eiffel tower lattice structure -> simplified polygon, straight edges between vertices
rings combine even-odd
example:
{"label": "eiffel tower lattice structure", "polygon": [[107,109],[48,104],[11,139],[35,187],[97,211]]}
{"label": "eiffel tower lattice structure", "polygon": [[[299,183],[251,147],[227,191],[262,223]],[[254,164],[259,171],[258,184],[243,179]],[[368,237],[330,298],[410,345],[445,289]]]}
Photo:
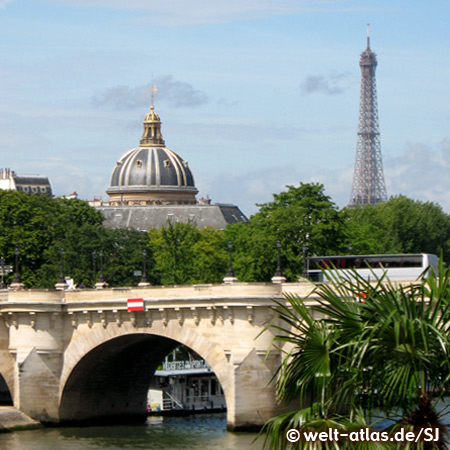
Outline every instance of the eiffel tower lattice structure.
{"label": "eiffel tower lattice structure", "polygon": [[360,61],[360,66],[362,75],[361,82],[358,134],[353,182],[350,199],[349,206],[363,205],[368,204],[376,204],[387,200],[387,195],[384,176],[379,134],[377,97],[375,72],[377,64],[376,54],[370,48],[369,26],[368,24],[367,43],[367,49],[361,54]]}

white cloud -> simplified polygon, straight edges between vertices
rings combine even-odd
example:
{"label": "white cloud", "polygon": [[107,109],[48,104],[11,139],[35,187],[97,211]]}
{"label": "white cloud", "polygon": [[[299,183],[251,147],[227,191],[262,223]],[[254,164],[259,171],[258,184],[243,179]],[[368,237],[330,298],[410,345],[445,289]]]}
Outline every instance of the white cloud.
{"label": "white cloud", "polygon": [[420,143],[407,143],[405,150],[401,155],[394,157],[386,158],[384,163],[386,180],[388,195],[395,195],[402,194],[408,197],[419,200],[435,202],[441,205],[446,212],[450,212],[450,140],[445,138],[436,146],[431,146]]}
{"label": "white cloud", "polygon": [[[202,92],[194,88],[190,83],[174,80],[172,75],[165,75],[155,78],[154,84],[157,88],[157,96],[158,102],[167,101],[172,107],[191,107],[200,105],[208,102],[208,97]],[[111,104],[118,109],[132,109],[138,107],[148,107],[150,100],[150,95],[152,84],[148,84],[132,87],[121,85],[109,88],[95,95],[92,100],[95,105]]]}
{"label": "white cloud", "polygon": [[338,73],[325,76],[321,75],[308,75],[300,82],[300,90],[303,95],[306,95],[314,93],[322,93],[330,95],[336,95],[344,93],[349,87],[355,83],[355,81],[349,73]]}

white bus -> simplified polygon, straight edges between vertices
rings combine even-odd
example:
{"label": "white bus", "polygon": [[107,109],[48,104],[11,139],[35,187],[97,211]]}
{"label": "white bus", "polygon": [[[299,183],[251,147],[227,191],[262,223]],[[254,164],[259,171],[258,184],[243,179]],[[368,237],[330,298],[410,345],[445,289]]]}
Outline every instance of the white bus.
{"label": "white bus", "polygon": [[307,270],[308,278],[313,281],[327,281],[325,273],[344,274],[353,269],[366,280],[379,278],[386,272],[390,280],[415,280],[427,269],[432,268],[437,275],[438,259],[436,255],[423,253],[425,254],[392,254],[370,255],[325,256],[317,256],[308,258],[307,263]]}

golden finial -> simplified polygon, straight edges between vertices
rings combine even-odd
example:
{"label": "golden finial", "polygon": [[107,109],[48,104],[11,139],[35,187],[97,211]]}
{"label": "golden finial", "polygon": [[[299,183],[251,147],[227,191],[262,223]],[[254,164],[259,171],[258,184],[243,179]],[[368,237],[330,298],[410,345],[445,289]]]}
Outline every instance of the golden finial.
{"label": "golden finial", "polygon": [[152,86],[151,91],[151,104],[153,107],[154,99],[154,94],[158,93],[157,92],[157,90],[156,86]]}
{"label": "golden finial", "polygon": [[158,93],[157,92],[157,88],[153,85],[150,90],[151,90],[151,109],[152,119],[154,119],[155,118],[154,113],[154,94]]}

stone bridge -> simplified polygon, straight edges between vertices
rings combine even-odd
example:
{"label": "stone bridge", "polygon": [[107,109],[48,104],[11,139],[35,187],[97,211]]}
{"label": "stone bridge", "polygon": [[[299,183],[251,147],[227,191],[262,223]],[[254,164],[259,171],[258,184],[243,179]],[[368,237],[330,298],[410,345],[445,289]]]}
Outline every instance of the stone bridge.
{"label": "stone bridge", "polygon": [[[217,376],[225,393],[228,428],[235,429],[261,425],[278,411],[274,386],[270,381],[280,363],[280,352],[271,347],[272,334],[268,331],[261,333],[267,323],[273,316],[272,299],[283,299],[283,292],[294,292],[304,296],[311,291],[311,285],[307,283],[226,283],[218,285],[202,285],[166,287],[59,290],[0,290],[0,375],[9,390],[14,406],[33,418],[46,423],[56,423],[145,417],[147,393],[154,371],[168,353],[180,344],[184,344],[205,359]],[[127,301],[134,298],[144,299],[144,311],[128,311]]]}

